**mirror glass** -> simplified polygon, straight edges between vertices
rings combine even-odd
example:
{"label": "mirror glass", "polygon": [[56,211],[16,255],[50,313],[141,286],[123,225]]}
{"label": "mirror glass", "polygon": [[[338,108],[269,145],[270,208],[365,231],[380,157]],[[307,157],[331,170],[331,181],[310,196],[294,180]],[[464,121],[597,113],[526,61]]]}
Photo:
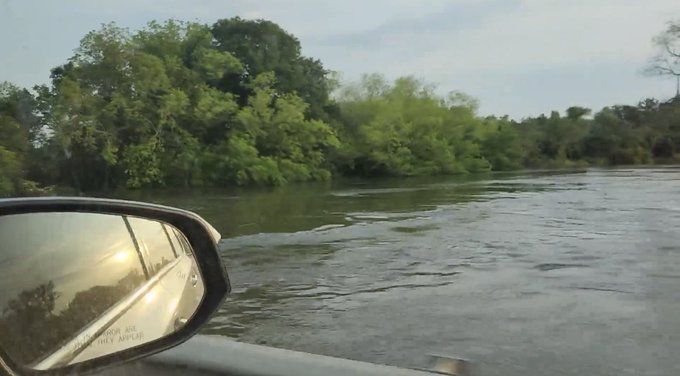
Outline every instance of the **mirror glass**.
{"label": "mirror glass", "polygon": [[65,212],[61,213],[36,213],[0,216],[0,345],[16,363],[35,369],[53,369],[114,353],[169,335],[183,326],[195,313],[204,295],[204,285],[189,242],[179,230],[169,224],[144,218],[96,213]]}

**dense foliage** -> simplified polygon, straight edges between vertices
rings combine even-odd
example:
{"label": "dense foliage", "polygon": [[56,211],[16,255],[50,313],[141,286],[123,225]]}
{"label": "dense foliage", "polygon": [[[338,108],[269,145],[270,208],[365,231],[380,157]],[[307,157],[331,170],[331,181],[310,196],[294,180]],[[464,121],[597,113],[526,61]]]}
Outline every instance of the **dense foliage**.
{"label": "dense foliage", "polygon": [[[7,83],[0,84],[0,195],[34,194],[40,186],[69,186],[81,191],[128,187],[217,185],[281,185],[289,182],[331,179],[334,174],[351,176],[456,174],[483,171],[596,164],[602,165],[680,162],[680,97],[665,103],[650,99],[633,106],[611,106],[591,115],[591,110],[580,107],[520,121],[476,115],[477,101],[459,92],[440,97],[430,85],[408,76],[389,82],[376,73],[340,89],[320,61],[302,56],[299,40],[271,22],[236,18],[220,20],[212,26],[177,21],[153,22],[135,33],[111,23],[85,36],[69,61],[51,71],[51,83],[26,90]],[[675,75],[680,62],[680,25],[672,24],[655,42],[660,49],[649,70],[653,73]]]}

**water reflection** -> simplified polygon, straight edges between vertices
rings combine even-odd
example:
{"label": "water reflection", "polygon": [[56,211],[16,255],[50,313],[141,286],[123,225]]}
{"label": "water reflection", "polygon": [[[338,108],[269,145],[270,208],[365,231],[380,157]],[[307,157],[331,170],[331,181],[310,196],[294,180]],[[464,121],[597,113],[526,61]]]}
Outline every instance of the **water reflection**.
{"label": "water reflection", "polygon": [[302,231],[329,225],[349,225],[362,220],[347,214],[392,213],[409,213],[415,208],[430,210],[439,206],[486,199],[483,195],[487,192],[484,181],[489,175],[475,175],[457,178],[454,182],[439,185],[441,178],[384,179],[372,181],[368,184],[360,179],[327,183],[296,185],[274,189],[186,190],[120,192],[116,197],[161,203],[180,207],[198,212],[219,230],[227,238],[242,235],[277,232],[281,233]]}
{"label": "water reflection", "polygon": [[[42,369],[84,360],[122,350],[160,337],[176,329],[174,323],[176,318],[190,318],[203,296],[202,280],[199,286],[191,285],[190,278],[199,274],[183,235],[171,226],[143,218],[89,213],[33,213],[28,214],[0,216],[0,237],[3,251],[0,256],[0,344],[16,362]],[[168,274],[171,269],[178,273]]]}
{"label": "water reflection", "polygon": [[171,242],[171,238],[166,227],[162,223],[155,221],[151,221],[143,218],[127,217],[126,219],[135,238],[137,244],[147,265],[149,276],[155,275],[166,265],[178,257],[178,250],[175,249],[175,243]]}
{"label": "water reflection", "polygon": [[[80,288],[80,281],[91,279],[93,285],[112,285],[133,269],[142,273],[142,269],[138,262],[134,245],[122,217],[118,216],[103,216],[81,213],[46,213],[39,215],[28,214],[3,217],[0,223],[0,237],[3,246],[2,261],[0,265],[0,284],[4,290],[0,300],[0,308],[16,292],[32,288],[36,281],[48,276],[60,287],[60,299],[54,303],[57,311],[64,308]],[[92,252],[92,241],[97,241],[100,251]],[[88,236],[79,235],[85,228],[88,232]],[[99,219],[93,221],[93,216]]]}
{"label": "water reflection", "polygon": [[[116,197],[160,203],[179,207],[199,213],[218,229],[225,238],[262,233],[291,233],[329,226],[346,226],[384,216],[388,219],[400,220],[400,215],[408,215],[414,211],[427,211],[446,206],[497,199],[501,193],[510,198],[524,194],[575,188],[578,183],[556,186],[553,182],[539,181],[517,173],[485,174],[444,178],[421,178],[379,179],[368,182],[361,180],[346,180],[329,183],[314,183],[288,186],[274,189],[177,190],[122,192],[112,195]],[[553,176],[555,172],[537,172],[535,176]],[[584,172],[577,169],[571,173],[577,176]]]}
{"label": "water reflection", "polygon": [[[3,316],[0,322],[3,344],[11,343],[8,352],[20,363],[29,364],[81,330],[88,323],[140,285],[146,278],[123,217],[80,213],[44,213],[0,217],[0,237],[3,247],[2,257],[5,261],[0,266],[0,285],[2,289],[1,305]],[[98,251],[93,250],[93,242],[97,244]]]}

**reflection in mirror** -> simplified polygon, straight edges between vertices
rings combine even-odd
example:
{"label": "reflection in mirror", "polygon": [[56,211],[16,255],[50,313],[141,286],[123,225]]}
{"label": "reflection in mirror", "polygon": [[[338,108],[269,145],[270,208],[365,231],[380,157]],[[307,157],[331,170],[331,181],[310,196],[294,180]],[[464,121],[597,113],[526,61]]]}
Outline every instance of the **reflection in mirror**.
{"label": "reflection in mirror", "polygon": [[188,241],[181,232],[169,224],[143,218],[95,213],[64,212],[60,213],[36,213],[0,216],[0,345],[17,364],[36,369],[51,369],[115,353],[171,334],[187,322],[196,311],[204,295],[204,285]]}

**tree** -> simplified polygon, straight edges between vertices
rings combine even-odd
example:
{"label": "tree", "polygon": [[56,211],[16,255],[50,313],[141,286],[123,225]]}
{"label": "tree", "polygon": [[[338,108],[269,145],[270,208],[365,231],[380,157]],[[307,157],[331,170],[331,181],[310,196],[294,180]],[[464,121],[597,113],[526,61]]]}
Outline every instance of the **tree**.
{"label": "tree", "polygon": [[230,134],[228,139],[212,149],[206,169],[214,180],[239,184],[280,185],[294,181],[327,180],[331,176],[325,156],[332,149],[337,147],[339,143],[334,131],[329,125],[317,120],[306,120],[304,115],[307,105],[300,97],[292,94],[278,95],[274,88],[276,80],[273,73],[266,73],[258,76],[251,82],[250,87],[253,92],[246,107],[240,110],[237,116],[238,124]]}
{"label": "tree", "polygon": [[347,174],[370,175],[421,175],[462,173],[488,170],[490,166],[482,156],[480,150],[478,127],[480,123],[474,114],[476,102],[462,95],[453,95],[445,99],[434,94],[434,87],[411,77],[402,77],[389,84],[381,75],[367,75],[357,84],[343,89],[339,101],[340,107],[342,148],[336,157],[336,167]]}
{"label": "tree", "polygon": [[328,77],[329,73],[318,60],[302,56],[299,40],[271,21],[261,20],[245,20],[235,16],[235,18],[218,20],[211,28],[218,50],[228,52],[243,63],[244,71],[240,74],[234,72],[224,75],[219,87],[223,91],[233,93],[238,97],[241,106],[245,106],[253,92],[248,83],[262,73],[273,72],[277,78],[274,88],[277,92],[295,94],[308,104],[305,114],[314,119],[329,120],[325,110],[329,105],[329,94],[333,84]]}
{"label": "tree", "polygon": [[525,160],[525,164],[532,167],[555,167],[568,165],[583,158],[582,142],[590,127],[590,120],[582,118],[591,110],[581,107],[570,107],[567,111],[567,116],[563,117],[556,111],[551,112],[549,117],[542,115],[536,118],[529,118],[522,121],[518,128],[530,142],[526,146],[527,154]]}
{"label": "tree", "polygon": [[482,126],[487,129],[482,138],[480,148],[481,153],[490,164],[492,170],[498,171],[516,170],[522,168],[523,149],[519,132],[513,124],[506,119],[497,119],[492,117],[484,120]]}
{"label": "tree", "polygon": [[28,194],[37,192],[36,184],[28,179],[28,166],[31,162],[36,145],[41,134],[40,123],[36,113],[36,103],[32,94],[25,89],[21,89],[7,82],[0,82],[0,197],[21,194]]}
{"label": "tree", "polygon": [[585,152],[589,157],[604,160],[611,165],[624,164],[642,164],[651,162],[651,153],[645,140],[644,133],[645,129],[641,127],[639,110],[635,107],[627,106],[611,106],[603,109],[595,115],[594,121],[588,133],[583,141]]}
{"label": "tree", "polygon": [[591,109],[578,106],[571,106],[573,107],[569,107],[566,111],[567,117],[568,119],[573,121],[577,121],[584,117],[585,116],[589,115],[593,112],[592,111]]}
{"label": "tree", "polygon": [[665,163],[677,163],[680,150],[680,100],[662,105],[657,105],[653,107],[639,107],[642,113],[644,126],[641,130],[641,136],[645,139],[648,149],[651,151],[653,158]]}
{"label": "tree", "polygon": [[224,137],[237,107],[231,95],[219,92],[214,86],[226,73],[242,71],[241,63],[229,53],[215,50],[208,26],[174,21],[162,23],[152,22],[145,28],[133,34],[111,23],[85,36],[73,57],[53,75],[52,87],[39,90],[46,114],[45,122],[52,135],[53,150],[58,153],[59,168],[70,184],[80,189],[93,190],[123,185],[133,188],[179,182],[189,186],[195,177],[200,177],[201,144],[208,144]]}
{"label": "tree", "polygon": [[657,49],[657,53],[652,59],[646,71],[650,74],[674,77],[676,80],[676,97],[680,98],[680,21],[668,22],[666,30],[654,38],[653,42]]}
{"label": "tree", "polygon": [[4,348],[11,354],[13,360],[24,365],[30,364],[49,351],[60,341],[58,326],[54,319],[55,302],[59,297],[59,293],[55,291],[55,284],[51,281],[32,288],[22,291],[15,297],[8,301],[0,317],[0,331],[3,337],[3,344],[10,343],[12,344]]}

